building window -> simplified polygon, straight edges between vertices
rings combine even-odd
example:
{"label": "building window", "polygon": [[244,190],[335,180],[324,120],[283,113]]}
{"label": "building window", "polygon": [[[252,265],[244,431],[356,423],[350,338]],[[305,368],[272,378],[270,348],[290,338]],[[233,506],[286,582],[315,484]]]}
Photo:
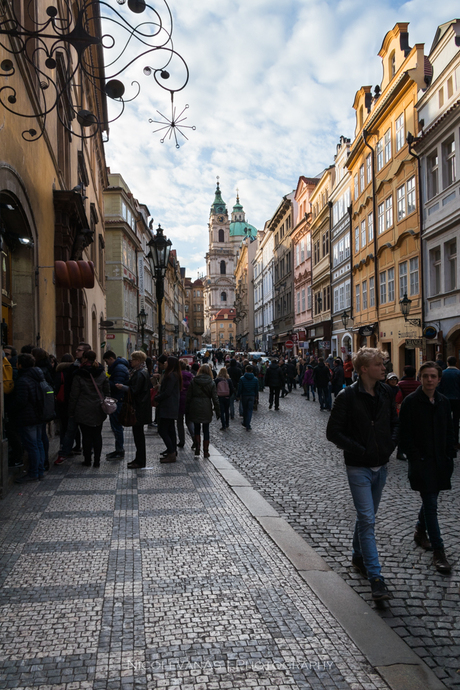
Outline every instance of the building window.
{"label": "building window", "polygon": [[390,79],[392,79],[396,74],[396,63],[395,52],[393,51],[390,56],[389,60],[390,74]]}
{"label": "building window", "polygon": [[404,184],[397,189],[397,217],[398,221],[402,220],[406,214],[406,198],[405,193],[406,189]]}
{"label": "building window", "polygon": [[439,190],[438,183],[438,155],[436,151],[427,157],[428,191],[428,198],[430,199],[437,195]]}
{"label": "building window", "polygon": [[355,229],[355,253],[356,255],[359,251],[359,229],[358,225]]}
{"label": "building window", "polygon": [[385,221],[386,229],[389,229],[393,224],[393,216],[392,195],[385,200]]}
{"label": "building window", "polygon": [[354,177],[354,199],[356,200],[358,197],[358,177],[356,174]]}
{"label": "building window", "polygon": [[305,259],[305,243],[303,238],[300,243],[300,263],[303,263]]}
{"label": "building window", "polygon": [[301,292],[301,299],[302,303],[301,308],[302,312],[304,312],[306,308],[305,299],[305,289],[303,288]]}
{"label": "building window", "polygon": [[296,297],[297,307],[297,314],[301,313],[300,312],[300,291],[297,291]]}
{"label": "building window", "polygon": [[323,257],[329,254],[329,230],[328,230],[323,234],[322,239],[322,241]]}
{"label": "building window", "polygon": [[371,242],[374,238],[373,219],[373,213],[371,212],[368,216],[368,241]]}
{"label": "building window", "polygon": [[383,138],[381,138],[377,143],[376,151],[377,157],[377,170],[380,171],[383,167]]}
{"label": "building window", "polygon": [[226,275],[226,264],[224,260],[223,259],[220,263],[220,274],[222,275]]}
{"label": "building window", "polygon": [[396,120],[395,124],[396,140],[396,150],[397,152],[402,149],[405,143],[404,120],[404,114],[402,113]]}
{"label": "building window", "polygon": [[367,280],[364,280],[362,284],[362,307],[364,311],[368,308],[367,295]]}
{"label": "building window", "polygon": [[368,154],[366,158],[366,174],[367,183],[368,185],[371,181],[372,177],[372,159],[371,154]]}
{"label": "building window", "polygon": [[226,302],[227,300],[227,294],[224,290],[221,294],[221,300],[222,302]]}
{"label": "building window", "polygon": [[364,165],[361,165],[359,170],[360,190],[361,194],[364,190],[365,184]]}
{"label": "building window", "polygon": [[384,271],[380,273],[380,303],[384,305],[387,301],[386,279],[386,271]]}
{"label": "building window", "polygon": [[355,288],[355,306],[356,312],[360,312],[361,310],[360,297],[360,285],[356,285]]}
{"label": "building window", "polygon": [[452,97],[453,93],[453,78],[451,75],[447,81],[447,96],[449,100]]}
{"label": "building window", "polygon": [[361,248],[363,248],[365,247],[367,243],[366,240],[366,221],[364,220],[362,221],[361,222]]}
{"label": "building window", "polygon": [[419,293],[419,266],[418,257],[410,259],[410,294],[411,296],[415,295]]}
{"label": "building window", "polygon": [[402,262],[404,263],[399,264],[399,296],[402,300],[405,294],[406,296],[408,291],[407,288],[407,262]]}
{"label": "building window", "polygon": [[339,310],[341,310],[341,311],[345,308],[344,295],[344,285],[341,285],[339,288]]}
{"label": "building window", "polygon": [[388,295],[388,302],[390,302],[394,301],[395,297],[395,275],[394,268],[389,268],[391,269],[388,269],[387,285]]}
{"label": "building window", "polygon": [[378,205],[378,233],[380,234],[384,232],[385,228],[385,210],[384,203],[382,203]]}
{"label": "building window", "polygon": [[415,184],[415,175],[408,180],[406,184],[407,192],[407,213],[408,215],[415,211],[416,207]]}
{"label": "building window", "polygon": [[311,256],[311,236],[312,235],[308,234],[306,239],[307,251],[307,258],[310,258]]}
{"label": "building window", "polygon": [[452,134],[447,141],[442,144],[443,179],[443,187],[444,189],[454,183],[456,179],[456,168],[455,145],[454,135]]}
{"label": "building window", "polygon": [[339,305],[338,288],[335,288],[334,291],[334,313],[337,313],[339,310]]}
{"label": "building window", "polygon": [[218,241],[221,243],[225,242],[224,231],[223,229],[219,229],[218,234]]}
{"label": "building window", "polygon": [[444,92],[443,87],[440,88],[438,92],[438,96],[439,108],[443,107],[444,103]]}
{"label": "building window", "polygon": [[345,234],[344,243],[344,257],[345,259],[349,257],[350,257],[350,233]]}
{"label": "building window", "polygon": [[296,246],[296,267],[298,267],[300,262],[300,247],[298,243]]}
{"label": "building window", "polygon": [[369,280],[369,307],[372,307],[371,308],[375,306],[375,281],[374,277],[370,277]]}
{"label": "building window", "polygon": [[385,164],[389,162],[391,158],[391,128],[390,128],[385,132],[384,139],[384,154]]}
{"label": "building window", "polygon": [[312,294],[311,287],[307,287],[307,309],[310,310],[311,310],[312,302]]}
{"label": "building window", "polygon": [[457,286],[457,243],[456,239],[454,239],[444,245],[445,267],[445,290],[448,291],[455,290]]}
{"label": "building window", "polygon": [[349,308],[350,306],[351,292],[351,288],[350,281],[345,282],[345,308]]}
{"label": "building window", "polygon": [[441,252],[440,247],[436,247],[430,251],[430,264],[431,274],[430,278],[431,288],[431,295],[438,295],[441,291]]}

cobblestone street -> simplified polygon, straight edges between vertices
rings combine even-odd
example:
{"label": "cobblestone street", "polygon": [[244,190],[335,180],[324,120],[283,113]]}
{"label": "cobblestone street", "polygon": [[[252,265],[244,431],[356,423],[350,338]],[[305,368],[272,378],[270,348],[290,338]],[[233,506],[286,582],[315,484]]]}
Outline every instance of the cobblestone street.
{"label": "cobblestone street", "polygon": [[[103,461],[100,469],[82,467],[80,456],[50,470],[44,481],[15,488],[0,506],[2,554],[1,583],[0,687],[27,690],[130,690],[146,688],[180,688],[184,690],[323,688],[382,690],[388,687],[351,639],[221,477],[209,461],[196,461],[189,450],[182,451],[177,464],[159,465],[158,453],[163,447],[155,431],[148,430],[148,469],[134,473],[125,467],[133,455],[132,433],[127,431],[126,458],[123,462]],[[251,444],[259,448],[258,434],[243,439],[242,456]],[[113,450],[113,441],[106,423],[104,452]],[[266,415],[259,413],[255,426],[259,426]],[[239,427],[229,432],[241,438]],[[277,442],[287,443],[280,432]],[[260,462],[254,452],[254,467]]]}
{"label": "cobblestone street", "polygon": [[[325,435],[328,413],[319,411],[319,405],[302,397],[299,389],[280,401],[280,412],[268,411],[268,393],[262,393],[258,412],[254,414],[251,433],[247,433],[236,417],[228,432],[219,431],[219,424],[215,422],[210,441],[234,463],[255,488],[327,562],[357,592],[372,606],[369,584],[351,570],[351,539],[355,514],[347,482],[342,452],[326,440]],[[407,478],[407,463],[396,460],[393,456],[377,519],[377,541],[385,578],[395,598],[378,612],[449,687],[460,687],[460,618],[459,597],[460,579],[458,526],[460,522],[460,480],[457,459],[453,480],[453,490],[440,493],[440,523],[447,554],[453,565],[451,577],[439,575],[430,564],[431,554],[415,546],[413,535],[419,504],[419,495],[410,490]]]}

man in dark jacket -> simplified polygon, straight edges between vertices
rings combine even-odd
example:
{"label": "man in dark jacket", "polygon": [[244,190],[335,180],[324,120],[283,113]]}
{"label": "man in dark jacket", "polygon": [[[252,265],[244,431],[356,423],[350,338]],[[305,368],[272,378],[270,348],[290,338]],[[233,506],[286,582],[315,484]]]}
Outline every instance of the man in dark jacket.
{"label": "man in dark jacket", "polygon": [[246,431],[250,431],[254,404],[258,396],[258,380],[254,375],[252,366],[246,366],[245,374],[240,378],[238,386],[238,398],[240,398],[242,402],[243,414],[243,420],[242,424],[246,429]]}
{"label": "man in dark jacket", "polygon": [[413,541],[427,550],[433,549],[433,563],[439,573],[448,574],[451,570],[451,566],[447,560],[437,518],[437,506],[439,491],[451,489],[451,477],[453,470],[453,459],[456,454],[450,405],[448,399],[436,390],[442,373],[441,368],[434,362],[425,362],[420,368],[419,376],[422,385],[415,392],[405,398],[401,405],[400,416],[400,445],[408,459],[408,475],[411,487],[414,491],[419,491],[422,501]]}
{"label": "man in dark jacket", "polygon": [[447,358],[447,368],[442,372],[442,376],[438,388],[439,392],[448,398],[452,412],[454,433],[456,449],[460,449],[459,440],[460,405],[460,371],[457,367],[457,360],[453,355]]}
{"label": "man in dark jacket", "polygon": [[15,398],[11,412],[16,418],[18,424],[23,445],[27,451],[29,463],[28,473],[16,479],[16,483],[35,482],[44,478],[45,451],[42,440],[42,427],[43,423],[40,417],[40,411],[43,406],[42,391],[39,383],[45,380],[42,369],[35,367],[35,358],[30,354],[19,354],[17,367],[21,374],[15,386]]}
{"label": "man in dark jacket", "polygon": [[[238,387],[239,380],[243,373],[241,368],[238,364],[236,359],[232,358],[230,361],[230,364],[228,368],[228,372],[229,376],[232,381],[235,392],[237,391]],[[235,393],[230,395],[230,418],[234,420],[234,407]]]}
{"label": "man in dark jacket", "polygon": [[128,386],[129,378],[128,361],[121,357],[117,357],[115,353],[109,350],[102,356],[107,365],[109,378],[111,396],[117,400],[117,410],[109,416],[111,428],[115,438],[115,451],[107,454],[105,459],[110,460],[124,458],[125,454],[124,447],[124,432],[123,427],[119,421],[119,415],[123,402],[124,392],[116,387],[117,382]]}
{"label": "man in dark jacket", "polygon": [[325,410],[331,410],[331,402],[329,390],[329,383],[331,379],[331,374],[329,368],[324,362],[324,357],[319,357],[318,364],[314,369],[313,375],[314,377],[314,383],[318,393],[318,398],[320,405],[320,411]]}
{"label": "man in dark jacket", "polygon": [[382,577],[375,537],[375,518],[387,475],[387,462],[397,443],[398,419],[394,398],[387,384],[382,383],[386,374],[382,352],[374,348],[363,347],[353,357],[354,367],[359,376],[358,381],[341,391],[335,400],[327,428],[327,438],[344,451],[344,456],[349,484],[357,514],[353,540],[352,566],[370,581],[373,599],[377,601],[392,598]]}
{"label": "man in dark jacket", "polygon": [[279,404],[280,390],[284,387],[285,381],[284,375],[279,366],[277,359],[273,359],[266,372],[265,377],[265,386],[269,386],[269,409],[272,409],[274,400],[275,407],[275,411],[279,411]]}

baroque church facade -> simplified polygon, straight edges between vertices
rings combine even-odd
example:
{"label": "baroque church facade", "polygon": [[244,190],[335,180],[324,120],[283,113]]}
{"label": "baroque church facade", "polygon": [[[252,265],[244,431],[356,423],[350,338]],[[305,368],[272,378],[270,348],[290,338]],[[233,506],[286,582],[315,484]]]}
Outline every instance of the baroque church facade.
{"label": "baroque church facade", "polygon": [[235,307],[235,272],[238,254],[242,240],[246,237],[256,238],[257,229],[246,222],[244,209],[240,203],[238,195],[230,217],[226,205],[222,198],[219,181],[217,181],[214,201],[211,207],[208,226],[209,234],[209,249],[206,255],[206,275],[204,293],[204,340],[210,342],[210,323],[220,309]]}

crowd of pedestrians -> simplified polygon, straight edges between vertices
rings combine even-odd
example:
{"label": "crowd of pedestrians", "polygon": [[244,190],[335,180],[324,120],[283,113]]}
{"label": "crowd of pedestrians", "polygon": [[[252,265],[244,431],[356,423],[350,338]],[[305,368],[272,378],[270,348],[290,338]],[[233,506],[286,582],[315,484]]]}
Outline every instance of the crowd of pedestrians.
{"label": "crowd of pedestrians", "polygon": [[143,351],[133,351],[128,359],[106,350],[100,363],[89,343],[79,343],[74,354],[65,354],[59,362],[40,348],[24,347],[19,355],[12,346],[4,346],[3,373],[5,432],[8,442],[10,467],[21,468],[24,450],[28,458],[28,470],[15,478],[18,483],[41,481],[50,467],[48,427],[53,418],[59,423],[60,449],[55,465],[65,463],[69,456],[83,454],[82,466],[100,468],[103,424],[109,415],[115,449],[106,455],[107,462],[125,459],[125,427],[132,427],[136,455],[127,462],[128,469],[144,469],[147,464],[145,426],[155,428],[166,446],[157,461],[174,464],[189,435],[195,457],[209,458],[210,425],[215,414],[225,435],[233,420],[240,420],[247,433],[252,430],[253,414],[260,403],[259,394],[268,387],[268,410],[280,411],[281,400],[298,388],[306,402],[319,403],[319,411],[329,411],[326,438],[343,450],[347,476],[356,515],[352,544],[351,566],[370,580],[373,599],[377,601],[392,598],[383,576],[375,536],[375,519],[386,482],[389,458],[396,449],[397,459],[408,463],[408,478],[411,488],[420,494],[420,510],[415,521],[414,542],[420,547],[433,552],[433,564],[440,573],[447,574],[452,570],[445,553],[437,512],[439,492],[451,489],[451,478],[459,442],[460,402],[460,374],[455,357],[424,363],[418,370],[407,364],[400,380],[385,352],[365,346],[351,357],[294,357],[275,354],[270,358],[235,356],[220,350],[184,358],[172,355],[149,359]]}

